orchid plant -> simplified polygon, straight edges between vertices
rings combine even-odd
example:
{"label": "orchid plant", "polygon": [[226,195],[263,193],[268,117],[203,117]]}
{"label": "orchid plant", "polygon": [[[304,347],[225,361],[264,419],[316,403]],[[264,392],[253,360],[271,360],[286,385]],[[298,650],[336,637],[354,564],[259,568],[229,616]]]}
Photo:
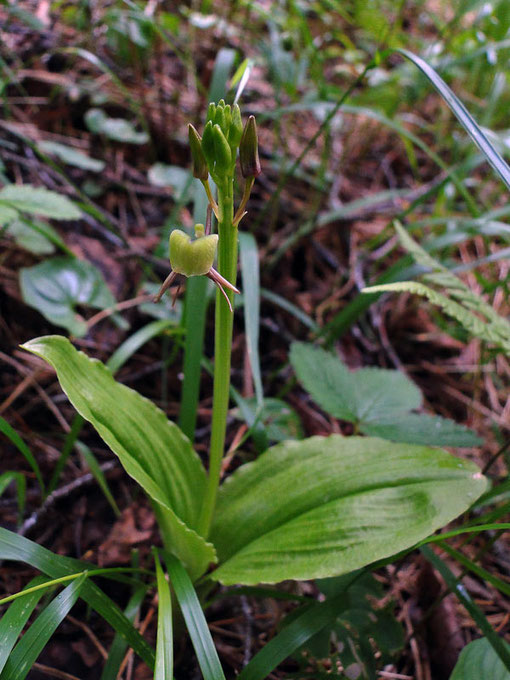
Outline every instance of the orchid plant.
{"label": "orchid plant", "polygon": [[[311,579],[342,575],[412,547],[467,509],[486,488],[486,480],[474,464],[432,446],[395,443],[375,437],[335,435],[280,442],[237,470],[220,485],[229,404],[234,297],[238,262],[238,232],[254,181],[260,172],[255,119],[251,115],[243,127],[239,105],[228,106],[224,101],[210,105],[202,136],[190,125],[189,136],[194,176],[203,183],[210,205],[206,228],[196,224],[194,241],[182,230],[173,230],[169,240],[171,271],[156,299],[172,286],[177,276],[208,276],[216,285],[214,377],[212,427],[207,468],[180,429],[155,404],[115,380],[107,366],[77,350],[61,335],[34,339],[23,346],[55,367],[60,384],[77,411],[88,420],[152,501],[165,550],[183,565],[192,581],[228,584],[276,583],[289,579]],[[238,154],[244,183],[240,205],[234,210],[234,182]],[[211,233],[211,212],[217,218],[217,233]],[[213,197],[209,176],[217,187],[217,200]],[[158,583],[162,572],[158,561]]]}

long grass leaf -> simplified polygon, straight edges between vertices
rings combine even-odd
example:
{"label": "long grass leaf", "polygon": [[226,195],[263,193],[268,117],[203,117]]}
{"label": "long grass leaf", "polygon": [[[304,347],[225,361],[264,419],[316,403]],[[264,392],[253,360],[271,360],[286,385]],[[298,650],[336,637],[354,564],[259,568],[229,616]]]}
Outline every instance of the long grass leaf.
{"label": "long grass leaf", "polygon": [[[116,633],[108,654],[108,658],[103,669],[100,680],[116,680],[123,659],[128,645],[124,638],[120,634]],[[129,621],[133,622],[138,611],[145,596],[146,590],[145,586],[139,586],[132,595],[123,613]]]}
{"label": "long grass leaf", "polygon": [[503,581],[495,576],[485,569],[481,567],[457,550],[445,543],[441,543],[441,548],[453,557],[467,569],[478,576],[483,580],[491,584],[502,593],[510,597],[510,584]]}
{"label": "long grass leaf", "polygon": [[97,460],[89,447],[82,442],[77,442],[76,446],[83,457],[90,471],[111,507],[116,516],[120,518],[121,512],[110,489],[105,476]]}
{"label": "long grass leaf", "polygon": [[172,608],[171,597],[169,585],[163,572],[157,552],[154,555],[156,570],[158,597],[158,617],[155,670],[154,675],[154,680],[168,680],[172,678],[173,670],[173,641]]}
{"label": "long grass leaf", "polygon": [[32,591],[12,603],[0,619],[0,674],[3,669],[15,644],[25,625],[40,599],[46,591],[42,590],[33,591],[32,589],[44,583],[48,580],[42,576],[37,576],[29,582],[24,590],[32,590]]}
{"label": "long grass leaf", "polygon": [[40,486],[43,494],[45,489],[40,469],[36,460],[32,453],[16,431],[11,426],[4,418],[0,416],[0,430],[16,447],[25,458],[34,472]]}
{"label": "long grass leaf", "polygon": [[[253,658],[241,672],[237,680],[264,680],[282,662],[312,637],[329,625],[337,618],[340,607],[345,600],[345,594],[344,590],[339,594],[322,602],[304,607],[304,612],[298,616],[287,626],[267,643]],[[346,579],[345,589],[353,582]],[[352,579],[358,578],[359,572]]]}
{"label": "long grass leaf", "polygon": [[425,61],[416,55],[404,49],[398,49],[397,52],[416,65],[429,80],[436,89],[455,115],[472,140],[485,156],[487,160],[510,191],[510,168],[488,139],[484,132],[464,105],[434,69]]}
{"label": "long grass leaf", "polygon": [[126,339],[115,351],[108,360],[106,364],[113,374],[116,374],[125,363],[146,343],[153,338],[165,332],[164,331],[173,326],[172,322],[166,319],[153,321],[141,328]]}
{"label": "long grass leaf", "polygon": [[24,511],[26,498],[26,481],[24,476],[22,473],[14,471],[8,471],[0,475],[0,497],[9,485],[14,481],[16,485],[17,499],[20,522]]}
{"label": "long grass leaf", "polygon": [[85,421],[81,415],[77,414],[73,419],[70,429],[65,438],[64,444],[61,451],[47,489],[47,495],[51,494],[56,488],[60,479],[61,474],[70,455],[80,433]]}
{"label": "long grass leaf", "polygon": [[240,260],[243,286],[244,304],[244,313],[247,348],[258,407],[263,407],[263,392],[259,351],[260,294],[260,283],[258,251],[256,241],[252,234],[242,231],[239,236]]}
{"label": "long grass leaf", "polygon": [[0,676],[0,680],[24,680],[30,669],[57,628],[77,601],[87,574],[83,574],[61,592],[43,611],[37,618],[13,650]]}
{"label": "long grass leaf", "polygon": [[[88,568],[93,570],[94,566],[78,560],[57,555],[26,538],[0,527],[0,559],[24,562],[53,578],[57,578],[69,575]],[[83,584],[80,596],[121,635],[150,668],[154,663],[154,651],[126,618],[122,612],[112,600],[95,584],[88,580]]]}
{"label": "long grass leaf", "polygon": [[178,559],[169,553],[165,553],[165,561],[174,591],[183,615],[203,676],[205,680],[226,680],[202,609],[192,583],[186,571]]}
{"label": "long grass leaf", "polygon": [[456,596],[468,612],[480,629],[490,642],[492,646],[508,670],[510,671],[510,651],[505,645],[503,641],[494,630],[481,610],[473,601],[465,588],[458,580],[449,568],[445,561],[440,558],[429,546],[422,546],[421,550],[426,559],[434,566],[444,579],[448,587]]}

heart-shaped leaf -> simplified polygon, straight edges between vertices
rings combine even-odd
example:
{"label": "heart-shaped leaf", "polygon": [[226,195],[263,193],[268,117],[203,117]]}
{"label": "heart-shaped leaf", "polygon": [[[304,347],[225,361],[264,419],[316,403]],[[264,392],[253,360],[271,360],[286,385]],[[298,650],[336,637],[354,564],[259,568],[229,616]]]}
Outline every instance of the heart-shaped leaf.
{"label": "heart-shaped leaf", "polygon": [[68,256],[62,256],[49,259],[33,267],[21,269],[20,276],[21,291],[25,302],[36,309],[51,322],[66,329],[77,336],[85,335],[87,329],[85,321],[75,310],[77,305],[87,305],[94,308],[102,309],[114,306],[115,300],[98,269],[90,263]]}
{"label": "heart-shaped leaf", "polygon": [[154,502],[154,506],[165,542],[170,550],[179,556],[193,575],[198,576],[215,558],[214,549],[196,531],[201,500],[204,494],[206,478],[204,468],[189,441],[175,424],[168,420],[165,414],[150,401],[129,388],[115,381],[108,368],[75,349],[67,339],[61,336],[47,336],[25,343],[24,348],[43,358],[55,368],[62,388],[77,411],[94,426],[98,433],[118,457],[127,472],[139,483]]}
{"label": "heart-shaped leaf", "polygon": [[271,583],[287,579],[307,579],[339,575],[361,567],[410,547],[466,510],[486,488],[486,480],[472,463],[454,457],[442,450],[403,444],[390,443],[378,438],[344,437],[333,435],[327,438],[317,437],[275,445],[254,462],[240,467],[221,487],[211,534],[221,565],[214,573],[214,578],[225,584],[266,582]]}
{"label": "heart-shaped leaf", "polygon": [[317,404],[334,417],[354,423],[360,431],[368,435],[378,436],[395,441],[436,446],[478,446],[482,441],[473,431],[448,419],[424,414],[411,413],[422,406],[422,395],[417,386],[403,373],[399,371],[369,367],[351,371],[334,355],[310,344],[292,343],[290,358],[298,378]]}

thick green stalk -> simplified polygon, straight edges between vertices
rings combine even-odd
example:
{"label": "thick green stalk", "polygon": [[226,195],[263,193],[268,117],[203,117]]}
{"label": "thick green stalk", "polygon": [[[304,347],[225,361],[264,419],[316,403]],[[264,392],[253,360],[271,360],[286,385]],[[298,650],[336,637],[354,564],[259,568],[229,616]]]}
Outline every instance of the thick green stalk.
{"label": "thick green stalk", "polygon": [[[225,438],[229,399],[233,314],[222,294],[218,290],[216,298],[215,325],[215,345],[212,424],[209,463],[209,475],[198,528],[200,534],[205,537],[209,534],[220,478]],[[235,286],[237,270],[237,227],[233,225],[233,179],[229,178],[224,184],[218,186],[218,200],[220,215],[218,226],[219,241],[218,246],[218,272]],[[233,307],[233,291],[225,289]]]}

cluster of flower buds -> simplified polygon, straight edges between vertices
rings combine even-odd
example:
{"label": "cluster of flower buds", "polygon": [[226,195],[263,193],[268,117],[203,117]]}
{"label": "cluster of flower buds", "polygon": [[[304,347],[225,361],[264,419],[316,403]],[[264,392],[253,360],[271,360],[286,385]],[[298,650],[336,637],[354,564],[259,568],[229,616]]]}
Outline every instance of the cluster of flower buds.
{"label": "cluster of flower buds", "polygon": [[217,185],[222,183],[225,178],[232,175],[238,147],[242,173],[245,178],[256,177],[261,171],[258,153],[258,144],[255,118],[250,116],[243,130],[240,108],[236,103],[232,107],[222,100],[217,104],[209,104],[206,123],[202,138],[193,126],[189,124],[189,140],[192,158],[192,168],[194,176],[204,182],[208,179],[209,173]]}

